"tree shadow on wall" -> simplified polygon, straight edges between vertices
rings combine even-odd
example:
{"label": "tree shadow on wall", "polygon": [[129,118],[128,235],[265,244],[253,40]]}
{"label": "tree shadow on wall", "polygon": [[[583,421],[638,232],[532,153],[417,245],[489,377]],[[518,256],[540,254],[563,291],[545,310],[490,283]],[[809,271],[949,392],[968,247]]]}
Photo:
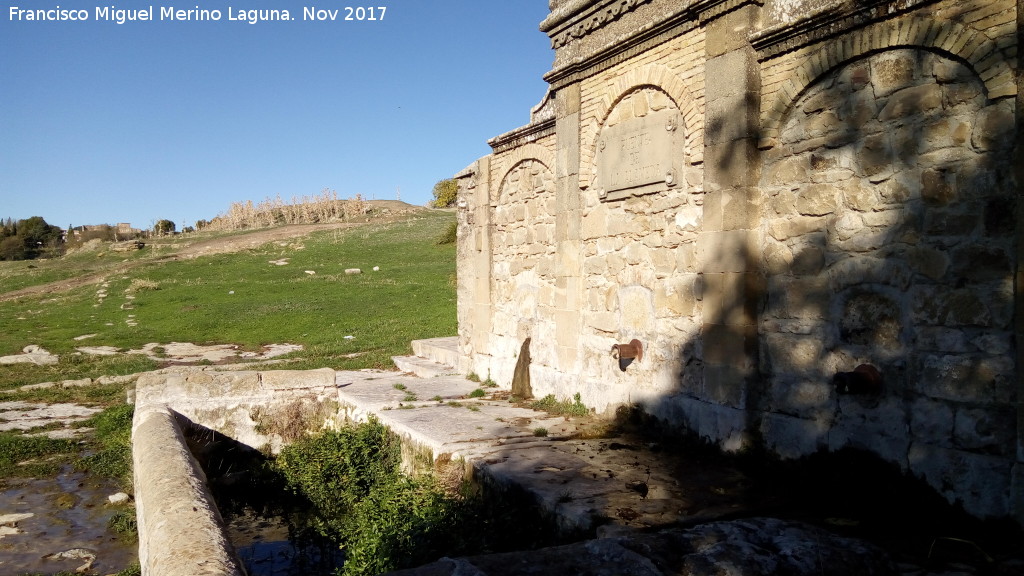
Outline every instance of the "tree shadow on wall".
{"label": "tree shadow on wall", "polygon": [[[1007,511],[1017,442],[1017,385],[1013,328],[1017,190],[1012,172],[1016,123],[1013,98],[988,99],[983,82],[964,62],[924,49],[900,48],[870,54],[826,73],[797,97],[781,121],[774,144],[759,151],[760,175],[749,202],[760,214],[750,225],[755,243],[745,243],[737,256],[749,265],[746,274],[735,274],[730,294],[711,294],[719,309],[709,308],[705,292],[701,337],[680,347],[681,389],[641,408],[656,419],[677,421],[702,441],[733,449],[742,438],[751,484],[746,496],[762,504],[778,501],[784,512],[814,516],[818,522],[845,523],[922,547],[942,536],[980,530],[979,525],[943,504],[954,501],[983,516]],[[880,391],[864,394],[840,394],[834,377],[866,364],[877,368],[884,379]],[[744,167],[751,145],[764,135],[731,141],[721,159],[723,172]],[[709,123],[706,138],[731,131],[726,119],[748,117],[740,108]],[[737,258],[736,244],[709,248],[703,263]],[[718,370],[731,359],[737,366],[748,360],[752,370],[739,375]],[[730,284],[700,269],[706,290]],[[754,327],[741,320],[754,315]]]}

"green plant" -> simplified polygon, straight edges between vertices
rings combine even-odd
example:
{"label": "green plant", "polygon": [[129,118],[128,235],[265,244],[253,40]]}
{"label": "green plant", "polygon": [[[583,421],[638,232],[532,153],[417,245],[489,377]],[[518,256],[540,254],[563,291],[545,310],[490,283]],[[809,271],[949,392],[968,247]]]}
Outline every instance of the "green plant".
{"label": "green plant", "polygon": [[134,410],[134,405],[123,404],[109,408],[93,416],[83,424],[94,429],[94,438],[91,442],[91,452],[77,461],[75,465],[77,469],[117,480],[125,487],[130,487],[132,482],[131,429]]}
{"label": "green plant", "polygon": [[548,435],[548,431],[546,428],[542,427],[538,427],[533,430],[533,435],[536,437],[545,437]]}
{"label": "green plant", "polygon": [[486,392],[483,390],[479,388],[478,388],[473,390],[473,391],[468,394],[469,398],[480,398],[486,396]]}
{"label": "green plant", "polygon": [[407,389],[406,385],[402,383],[393,383],[393,388],[397,390],[404,391]]}
{"label": "green plant", "polygon": [[434,198],[431,202],[431,206],[438,208],[452,207],[456,201],[458,193],[458,181],[452,178],[439,180],[434,186],[432,192]]}
{"label": "green plant", "polygon": [[580,394],[576,393],[572,401],[566,400],[560,401],[556,399],[554,395],[550,394],[539,400],[535,401],[530,404],[531,408],[547,412],[554,415],[562,415],[580,417],[586,416],[590,414],[590,410],[582,403]]}
{"label": "green plant", "polygon": [[452,244],[456,242],[457,238],[457,222],[451,222],[449,224],[438,238],[436,242],[439,245]]}
{"label": "green plant", "polygon": [[479,383],[481,380],[479,376],[474,372],[470,372],[466,377],[466,379],[470,381],[475,383]]}
{"label": "green plant", "polygon": [[77,448],[77,441],[53,439],[43,436],[26,436],[10,432],[0,432],[0,478],[19,476],[24,477],[53,475]]}

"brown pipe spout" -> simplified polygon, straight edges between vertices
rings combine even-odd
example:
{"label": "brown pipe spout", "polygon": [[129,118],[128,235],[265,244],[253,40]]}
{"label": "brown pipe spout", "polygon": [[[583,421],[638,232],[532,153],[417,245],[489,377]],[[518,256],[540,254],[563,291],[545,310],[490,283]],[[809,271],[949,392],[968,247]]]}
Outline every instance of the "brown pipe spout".
{"label": "brown pipe spout", "polygon": [[641,361],[643,356],[643,348],[641,343],[638,339],[633,339],[627,344],[613,344],[611,351],[611,355],[617,359],[634,359],[637,361]]}
{"label": "brown pipe spout", "polygon": [[876,395],[881,393],[882,389],[882,377],[880,372],[873,366],[866,364],[861,364],[855,368],[852,372],[838,372],[832,379],[838,393],[842,394],[861,395]]}

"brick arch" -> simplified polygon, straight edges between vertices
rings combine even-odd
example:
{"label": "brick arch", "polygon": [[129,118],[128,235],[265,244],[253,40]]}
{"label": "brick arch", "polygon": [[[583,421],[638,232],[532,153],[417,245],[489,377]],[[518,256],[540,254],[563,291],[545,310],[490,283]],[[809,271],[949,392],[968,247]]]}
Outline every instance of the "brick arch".
{"label": "brick arch", "polygon": [[499,171],[500,177],[497,181],[499,185],[496,193],[500,195],[504,187],[505,180],[511,171],[516,168],[519,164],[529,160],[534,160],[545,166],[550,172],[554,173],[555,157],[554,153],[545,147],[534,143],[528,143],[515,149],[503,159],[502,165]]}
{"label": "brick arch", "polygon": [[[597,139],[616,105],[633,93],[644,88],[653,88],[664,92],[676,105],[683,117],[683,126],[685,138],[685,148],[690,162],[701,162],[703,155],[703,132],[702,115],[695,100],[682,79],[667,66],[660,64],[649,64],[631,69],[619,76],[613,85],[597,103],[595,117],[597,122],[596,126],[585,132],[581,150],[584,156],[581,160],[581,166],[590,167],[596,156]],[[586,187],[590,185],[593,175],[588,169],[581,174],[581,186]]]}
{"label": "brick arch", "polygon": [[816,82],[824,75],[858,58],[888,50],[905,48],[930,50],[967,64],[983,83],[989,100],[1017,95],[1013,71],[995,42],[976,29],[949,20],[915,17],[896,21],[888,21],[873,27],[859,29],[836,41],[824,45],[795,68],[791,77],[781,85],[771,106],[762,112],[762,124],[765,128],[760,145],[765,148],[774,146],[783,122],[791,106]]}

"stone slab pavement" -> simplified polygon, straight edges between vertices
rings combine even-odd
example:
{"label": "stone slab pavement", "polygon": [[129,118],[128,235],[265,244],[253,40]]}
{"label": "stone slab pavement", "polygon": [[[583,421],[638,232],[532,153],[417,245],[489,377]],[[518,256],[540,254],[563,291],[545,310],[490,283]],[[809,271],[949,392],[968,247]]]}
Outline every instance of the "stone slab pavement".
{"label": "stone slab pavement", "polygon": [[661,450],[661,446],[616,437],[590,438],[601,424],[591,417],[575,418],[555,415],[510,403],[506,391],[485,388],[486,397],[470,399],[469,394],[481,386],[462,377],[421,378],[394,372],[360,371],[337,373],[339,400],[348,417],[359,422],[372,415],[403,437],[439,456],[448,454],[453,460],[464,459],[475,474],[499,485],[514,485],[531,494],[544,511],[552,513],[565,533],[586,533],[606,524],[645,528],[716,519],[740,513],[738,499],[729,495],[744,482],[740,472],[719,466],[705,469],[700,462]]}

